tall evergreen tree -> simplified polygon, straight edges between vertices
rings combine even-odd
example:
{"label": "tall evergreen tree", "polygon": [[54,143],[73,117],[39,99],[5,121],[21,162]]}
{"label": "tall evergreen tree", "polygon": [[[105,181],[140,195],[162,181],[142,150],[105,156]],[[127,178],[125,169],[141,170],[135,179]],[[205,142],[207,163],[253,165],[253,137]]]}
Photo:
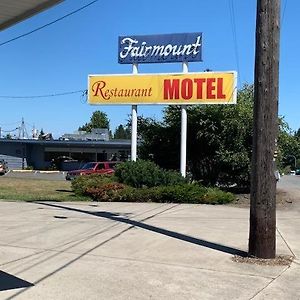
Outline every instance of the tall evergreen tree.
{"label": "tall evergreen tree", "polygon": [[114,139],[130,139],[131,137],[131,132],[128,126],[123,126],[122,124],[118,126],[115,130],[114,135]]}
{"label": "tall evergreen tree", "polygon": [[98,110],[98,111],[93,112],[93,113],[90,119],[90,122],[87,123],[82,126],[81,126],[77,129],[81,131],[92,132],[90,131],[94,128],[105,128],[109,129],[110,125],[109,124],[109,120],[106,113],[102,112]]}

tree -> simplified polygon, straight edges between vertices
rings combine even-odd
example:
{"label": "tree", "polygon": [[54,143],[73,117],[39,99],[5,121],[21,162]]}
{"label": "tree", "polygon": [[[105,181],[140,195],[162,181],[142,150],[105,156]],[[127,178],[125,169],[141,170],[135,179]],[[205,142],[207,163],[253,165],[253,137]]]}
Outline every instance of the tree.
{"label": "tree", "polygon": [[127,126],[119,125],[115,130],[114,135],[114,139],[131,139],[131,132],[129,127]]}
{"label": "tree", "polygon": [[300,138],[300,128],[295,132],[295,136],[299,138]]}
{"label": "tree", "polygon": [[106,113],[100,111],[97,111],[93,112],[91,119],[90,117],[90,122],[78,128],[78,130],[82,131],[91,132],[92,129],[95,128],[105,128],[109,129],[109,120]]}
{"label": "tree", "polygon": [[[237,105],[206,105],[192,106],[188,107],[188,129],[187,154],[188,166],[193,175],[194,179],[201,180],[204,184],[213,185],[217,183],[230,185],[235,183],[242,187],[249,188],[250,180],[250,165],[252,138],[253,85],[245,85],[238,93],[238,100]],[[140,119],[138,127],[143,142],[140,148],[140,158],[146,158],[153,157],[154,162],[162,167],[167,168],[178,169],[179,165],[180,133],[180,129],[181,115],[179,106],[168,106],[164,112],[164,117],[163,122],[158,122],[152,119]]]}
{"label": "tree", "polygon": [[174,128],[168,125],[163,122],[158,122],[151,118],[147,118],[139,117],[138,120],[139,138],[142,142],[139,148],[139,157],[143,159],[149,160],[150,159],[160,166],[167,169],[177,169],[179,164],[179,153],[178,149],[179,145],[178,136],[178,128]]}
{"label": "tree", "polygon": [[300,159],[300,139],[297,133],[298,132],[294,133],[291,129],[288,124],[283,118],[279,118],[279,124],[278,147],[278,156],[277,158],[278,166],[281,170],[285,172],[286,167],[290,165],[289,169],[294,169],[295,165],[295,158],[296,160],[296,167],[298,167],[297,159]]}
{"label": "tree", "polygon": [[[187,161],[189,170],[192,174],[193,178],[207,185],[220,184],[224,186],[229,186],[235,184],[246,191],[250,189],[250,164],[252,152],[253,106],[253,85],[244,85],[238,92],[237,105],[205,105],[188,107]],[[179,169],[180,157],[180,133],[181,115],[179,106],[170,106],[165,109],[162,123],[150,118],[138,118],[138,125],[141,143],[139,150],[139,157],[143,159],[151,159],[161,167],[169,169]],[[277,163],[281,170],[292,163],[292,158],[287,155],[292,155],[300,159],[300,139],[291,130],[283,118],[279,118],[278,156]]]}

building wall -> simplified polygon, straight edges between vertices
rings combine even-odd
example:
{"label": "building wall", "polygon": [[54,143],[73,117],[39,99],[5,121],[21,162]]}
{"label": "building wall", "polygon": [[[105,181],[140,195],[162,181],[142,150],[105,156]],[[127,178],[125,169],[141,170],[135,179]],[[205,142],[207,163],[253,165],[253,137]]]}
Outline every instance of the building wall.
{"label": "building wall", "polygon": [[[118,143],[100,143],[102,142],[94,143],[79,142],[71,143],[68,141],[60,141],[58,142],[54,141],[10,140],[0,139],[0,155],[7,155],[21,159],[20,166],[17,168],[22,168],[22,163],[24,166],[24,159],[28,166],[31,166],[35,169],[39,169],[41,170],[49,168],[54,159],[64,156],[73,158],[74,160],[78,160],[78,166],[84,162],[89,161],[102,161],[117,157],[117,159],[126,160],[130,154],[130,142]],[[62,164],[62,167],[69,169],[72,164]],[[74,167],[76,165],[73,161]]]}
{"label": "building wall", "polygon": [[22,169],[22,168],[27,166],[26,155],[25,157],[26,150],[26,146],[20,143],[20,144],[11,145],[10,143],[6,144],[0,143],[0,158],[5,160],[6,162],[7,160],[8,168],[11,169]]}

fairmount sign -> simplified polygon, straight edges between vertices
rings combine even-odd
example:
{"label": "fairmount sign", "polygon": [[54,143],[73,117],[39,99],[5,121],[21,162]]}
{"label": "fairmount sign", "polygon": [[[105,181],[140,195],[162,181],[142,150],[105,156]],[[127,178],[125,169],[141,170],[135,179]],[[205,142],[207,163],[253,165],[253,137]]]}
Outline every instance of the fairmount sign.
{"label": "fairmount sign", "polygon": [[125,36],[119,36],[119,47],[118,60],[120,64],[129,64],[152,63],[181,62],[202,61],[202,33],[196,32],[198,33],[165,34],[161,35]]}

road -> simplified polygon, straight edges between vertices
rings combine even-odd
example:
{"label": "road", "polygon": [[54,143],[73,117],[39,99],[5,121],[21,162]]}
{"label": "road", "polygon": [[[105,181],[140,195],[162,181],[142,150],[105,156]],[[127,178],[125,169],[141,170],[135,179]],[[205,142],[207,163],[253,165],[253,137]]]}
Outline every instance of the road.
{"label": "road", "polygon": [[287,176],[283,176],[279,182],[278,181],[277,187],[286,191],[289,193],[293,194],[296,197],[300,198],[300,176],[294,175],[285,175]]}
{"label": "road", "polygon": [[300,212],[300,176],[294,175],[286,175],[281,178],[277,185],[277,189],[281,190],[287,193],[289,198],[292,202],[291,209]]}

